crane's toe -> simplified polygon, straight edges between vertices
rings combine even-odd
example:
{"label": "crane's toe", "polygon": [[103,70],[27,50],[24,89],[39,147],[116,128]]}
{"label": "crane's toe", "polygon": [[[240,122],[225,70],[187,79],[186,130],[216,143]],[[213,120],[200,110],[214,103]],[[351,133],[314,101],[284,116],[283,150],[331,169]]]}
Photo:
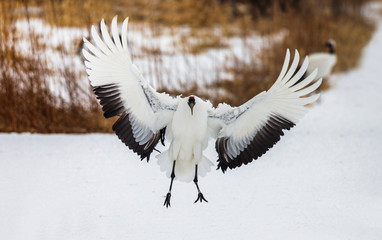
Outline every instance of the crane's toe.
{"label": "crane's toe", "polygon": [[204,197],[202,193],[200,191],[198,194],[198,198],[196,199],[194,203],[198,202],[198,201],[202,202],[203,201],[208,202]]}
{"label": "crane's toe", "polygon": [[170,205],[171,207],[170,201],[171,197],[171,193],[169,191],[166,196],[165,202],[164,203],[164,207],[165,205],[167,209]]}

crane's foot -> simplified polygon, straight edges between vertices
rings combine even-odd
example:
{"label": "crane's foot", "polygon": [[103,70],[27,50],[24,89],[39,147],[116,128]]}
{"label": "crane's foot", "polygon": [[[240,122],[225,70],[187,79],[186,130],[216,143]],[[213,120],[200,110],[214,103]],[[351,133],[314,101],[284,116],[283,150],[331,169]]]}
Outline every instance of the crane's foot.
{"label": "crane's foot", "polygon": [[172,205],[170,204],[171,194],[172,188],[174,177],[175,179],[175,165],[176,161],[173,161],[173,165],[171,175],[171,180],[169,190],[167,194],[164,202],[164,207],[165,205],[167,209],[168,207]]}
{"label": "crane's foot", "polygon": [[198,202],[198,201],[202,202],[203,201],[208,202],[204,197],[202,193],[200,191],[198,194],[198,198],[196,199],[194,203]]}
{"label": "crane's foot", "polygon": [[171,192],[168,192],[165,199],[164,203],[164,207],[165,205],[167,209],[169,207],[171,206],[170,202],[171,196]]}

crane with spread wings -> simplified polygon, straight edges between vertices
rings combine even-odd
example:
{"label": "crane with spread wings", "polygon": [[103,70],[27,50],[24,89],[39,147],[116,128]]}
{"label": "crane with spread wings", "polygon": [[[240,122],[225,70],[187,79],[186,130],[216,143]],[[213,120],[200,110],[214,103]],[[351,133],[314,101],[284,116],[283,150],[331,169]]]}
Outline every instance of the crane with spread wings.
{"label": "crane with spread wings", "polygon": [[161,170],[166,172],[171,181],[164,203],[166,207],[170,206],[171,192],[174,179],[194,182],[198,192],[197,201],[207,201],[200,189],[198,183],[198,176],[205,176],[213,164],[202,152],[207,148],[209,138],[216,138],[215,147],[218,154],[217,167],[224,173],[227,169],[231,169],[245,165],[260,157],[276,143],[284,133],[283,131],[291,129],[307,110],[306,105],[314,102],[319,98],[318,94],[310,95],[321,85],[321,79],[314,81],[317,71],[313,71],[310,75],[300,81],[308,67],[309,61],[306,57],[298,72],[299,56],[297,50],[290,66],[290,53],[287,49],[285,60],[278,78],[269,90],[255,96],[240,106],[234,107],[221,102],[215,109],[211,103],[193,95],[185,97],[172,97],[165,93],[159,93],[144,79],[140,71],[132,62],[129,51],[127,39],[128,17],[124,20],[120,37],[116,16],[111,22],[111,30],[107,30],[106,23],[102,20],[100,25],[101,35],[93,25],[91,32],[94,43],[90,42],[84,37],[85,46],[83,50],[88,77],[106,118],[119,116],[112,128],[120,140],[143,159],[149,160],[152,153],[159,141],[163,144],[166,138],[169,143],[169,149],[157,156]]}

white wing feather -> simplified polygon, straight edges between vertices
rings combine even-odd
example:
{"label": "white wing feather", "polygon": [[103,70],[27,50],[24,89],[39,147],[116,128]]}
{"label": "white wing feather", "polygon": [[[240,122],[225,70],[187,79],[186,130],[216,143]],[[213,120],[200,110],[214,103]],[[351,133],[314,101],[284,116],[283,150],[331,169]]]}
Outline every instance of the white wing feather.
{"label": "white wing feather", "polygon": [[[101,37],[93,25],[91,32],[95,44],[90,43],[88,40],[84,39],[85,45],[83,52],[89,80],[95,91],[105,112],[105,117],[111,117],[117,115],[121,117],[113,127],[117,134],[128,146],[141,155],[145,155],[148,147],[152,152],[153,142],[158,141],[158,131],[164,128],[171,120],[173,113],[177,106],[177,100],[166,94],[161,94],[155,91],[145,80],[139,70],[132,62],[129,53],[127,41],[127,32],[128,18],[125,19],[122,25],[122,35],[119,34],[116,17],[114,17],[111,26],[111,37],[103,19],[100,23]],[[133,140],[126,136],[126,131],[131,131],[135,140]],[[139,146],[134,145],[138,142]]]}
{"label": "white wing feather", "polygon": [[[272,136],[277,143],[279,136],[283,134],[281,130],[290,128],[301,118],[306,111],[305,105],[315,102],[320,95],[305,96],[315,91],[320,85],[322,80],[320,79],[309,86],[308,85],[314,80],[317,70],[313,71],[307,78],[297,83],[307,70],[309,63],[308,57],[306,57],[302,65],[296,74],[296,70],[299,62],[299,55],[296,50],[293,62],[288,71],[288,66],[290,58],[290,53],[288,49],[287,51],[283,66],[279,76],[276,81],[270,89],[257,95],[247,102],[238,107],[231,107],[226,104],[220,105],[210,114],[209,123],[209,127],[214,130],[218,139],[217,144],[217,151],[224,151],[226,155],[221,155],[220,163],[224,160],[228,162],[233,161],[244,151],[255,137],[262,138],[263,131]],[[248,158],[257,158],[276,143],[269,140],[268,146],[265,145],[256,154],[256,150],[248,150]],[[253,159],[246,159],[247,162]],[[269,139],[265,138],[263,140],[267,141]],[[258,146],[262,143],[256,143]]]}
{"label": "white wing feather", "polygon": [[[157,131],[155,124],[152,122],[155,117],[155,112],[159,109],[153,109],[148,101],[152,101],[160,105],[168,110],[176,108],[176,100],[167,95],[158,93],[145,81],[137,67],[131,61],[128,49],[127,40],[127,26],[128,18],[123,22],[122,37],[120,41],[117,25],[116,17],[113,18],[112,25],[112,30],[113,40],[110,36],[103,19],[100,23],[103,41],[94,26],[92,28],[92,36],[95,42],[95,46],[84,38],[86,49],[83,49],[83,53],[87,61],[85,62],[90,82],[93,87],[111,84],[118,84],[126,109],[133,113],[137,120],[147,126],[153,131]],[[145,94],[145,90],[149,95]],[[151,97],[151,99],[146,98]]]}

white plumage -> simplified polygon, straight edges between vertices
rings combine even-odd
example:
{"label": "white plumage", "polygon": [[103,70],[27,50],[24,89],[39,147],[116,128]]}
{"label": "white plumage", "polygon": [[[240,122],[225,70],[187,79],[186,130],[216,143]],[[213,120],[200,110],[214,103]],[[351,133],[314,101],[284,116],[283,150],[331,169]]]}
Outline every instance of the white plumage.
{"label": "white plumage", "polygon": [[330,52],[323,52],[313,53],[309,55],[309,65],[307,70],[306,73],[308,75],[314,71],[315,69],[319,69],[318,70],[317,74],[316,79],[328,77],[331,73],[333,68],[335,65],[337,61],[336,50],[336,45],[335,41],[331,39],[332,40],[328,40],[325,44],[328,48]]}
{"label": "white plumage", "polygon": [[288,49],[281,72],[275,83],[270,89],[259,94],[240,106],[232,107],[227,104],[219,104],[217,108],[213,107],[211,103],[194,96],[173,98],[167,94],[156,92],[142,76],[137,67],[132,63],[129,53],[127,41],[127,17],[122,25],[122,34],[120,39],[115,16],[111,25],[111,37],[102,19],[101,24],[102,38],[93,26],[92,35],[95,45],[84,39],[86,48],[83,52],[90,82],[99,101],[106,117],[120,116],[112,127],[116,134],[126,145],[143,159],[149,160],[151,154],[160,140],[164,145],[164,138],[168,139],[170,145],[168,150],[158,155],[158,162],[162,171],[166,172],[171,179],[170,187],[163,205],[170,206],[171,191],[174,178],[185,181],[194,181],[198,191],[198,197],[196,201],[206,201],[198,186],[198,176],[204,176],[211,168],[212,162],[203,155],[203,150],[207,147],[208,141],[211,137],[216,139],[216,150],[218,154],[218,169],[225,171],[248,163],[262,155],[278,141],[284,130],[293,127],[306,111],[305,105],[315,102],[318,98],[319,94],[307,96],[320,86],[321,79],[311,84],[315,78],[317,70],[297,84],[309,66],[307,57],[296,74],[300,54],[296,51],[292,64],[288,69],[290,54]]}

